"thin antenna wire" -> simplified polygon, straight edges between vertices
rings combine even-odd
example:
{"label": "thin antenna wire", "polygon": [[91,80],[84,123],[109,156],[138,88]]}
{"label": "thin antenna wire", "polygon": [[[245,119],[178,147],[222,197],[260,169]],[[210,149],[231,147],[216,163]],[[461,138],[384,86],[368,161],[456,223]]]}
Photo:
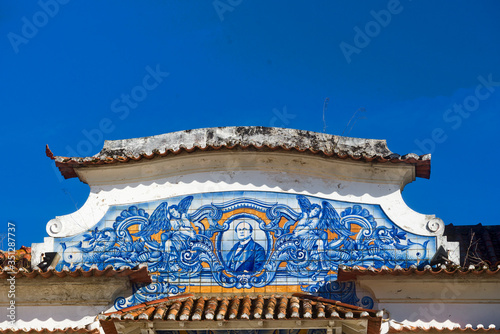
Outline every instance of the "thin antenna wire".
{"label": "thin antenna wire", "polygon": [[325,115],[328,105],[329,99],[327,96],[327,99],[326,97],[324,101],[323,112],[323,133],[327,132],[326,131],[326,127],[327,129]]}
{"label": "thin antenna wire", "polygon": [[[353,128],[357,120],[365,117],[357,117],[355,116],[359,113],[357,112],[366,112],[366,109],[364,108],[360,108],[354,112],[351,118],[345,128],[343,132],[342,131],[342,136],[344,136],[344,134],[348,128],[349,128],[349,131],[347,133],[349,134]],[[354,121],[351,126],[350,129],[349,126],[353,120],[354,118]]]}
{"label": "thin antenna wire", "polygon": [[62,188],[62,191],[68,196],[69,196],[74,205],[76,210],[78,210],[78,208],[77,203],[76,203],[68,190],[64,188]]}
{"label": "thin antenna wire", "polygon": [[4,250],[3,244],[4,246],[4,240],[6,239],[7,235],[6,233],[1,233],[0,236],[1,247],[0,249],[3,250]]}
{"label": "thin antenna wire", "polygon": [[[83,217],[82,214],[78,208],[78,206],[77,204],[71,195],[71,194],[68,189],[64,188],[61,188],[61,189],[71,200],[71,201],[75,207],[75,211],[76,210],[74,213],[78,213],[79,214],[81,219],[80,222],[79,222],[75,218],[74,223],[77,225],[81,227],[86,227],[85,222],[86,221]],[[92,213],[93,215],[94,211],[92,208]],[[81,222],[83,222],[83,225],[80,223]]]}

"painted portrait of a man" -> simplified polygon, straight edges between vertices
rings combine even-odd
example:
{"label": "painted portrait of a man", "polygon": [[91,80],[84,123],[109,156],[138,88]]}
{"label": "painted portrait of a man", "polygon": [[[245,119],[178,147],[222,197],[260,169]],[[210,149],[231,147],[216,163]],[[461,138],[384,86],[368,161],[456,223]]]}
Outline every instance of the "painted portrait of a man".
{"label": "painted portrait of a man", "polygon": [[244,221],[240,221],[235,228],[235,233],[239,241],[232,247],[226,258],[226,261],[229,271],[239,274],[249,274],[261,270],[265,261],[265,250],[261,245],[254,241],[252,235],[253,229],[252,225]]}

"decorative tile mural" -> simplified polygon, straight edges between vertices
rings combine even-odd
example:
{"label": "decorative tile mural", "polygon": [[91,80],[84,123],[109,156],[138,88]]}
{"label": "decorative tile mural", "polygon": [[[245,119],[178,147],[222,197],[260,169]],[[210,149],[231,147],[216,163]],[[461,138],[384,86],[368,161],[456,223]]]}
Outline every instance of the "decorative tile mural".
{"label": "decorative tile mural", "polygon": [[[133,267],[146,262],[154,282],[148,285],[135,285],[133,296],[128,298],[118,298],[114,304],[117,309],[183,292],[221,293],[226,292],[267,292],[272,293],[303,292],[348,296],[342,300],[356,305],[355,287],[335,282],[339,265],[387,267],[417,265],[427,263],[436,250],[436,237],[422,236],[403,231],[389,219],[378,205],[352,203],[285,193],[246,191],[207,193],[168,198],[158,201],[111,207],[94,229],[83,234],[67,238],[56,239],[56,250],[62,255],[56,269],[81,267],[87,269],[95,264],[100,270],[109,265],[119,268],[123,266]],[[365,307],[371,304],[363,301]]]}

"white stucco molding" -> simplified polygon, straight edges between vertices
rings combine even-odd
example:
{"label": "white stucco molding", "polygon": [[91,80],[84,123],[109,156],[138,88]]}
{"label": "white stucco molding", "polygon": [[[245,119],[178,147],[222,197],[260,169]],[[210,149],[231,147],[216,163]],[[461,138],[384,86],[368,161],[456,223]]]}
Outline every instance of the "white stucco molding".
{"label": "white stucco molding", "polygon": [[93,226],[102,218],[109,208],[109,204],[95,192],[95,188],[91,186],[90,194],[85,203],[80,209],[70,214],[62,216],[58,216],[48,222],[46,226],[47,235],[54,237],[62,237],[69,236],[89,230]]}

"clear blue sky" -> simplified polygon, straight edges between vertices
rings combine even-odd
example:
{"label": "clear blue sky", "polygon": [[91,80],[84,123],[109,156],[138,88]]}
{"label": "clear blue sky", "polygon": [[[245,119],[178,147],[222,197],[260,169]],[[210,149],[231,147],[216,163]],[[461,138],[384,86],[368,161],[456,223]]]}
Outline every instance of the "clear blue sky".
{"label": "clear blue sky", "polygon": [[[8,220],[17,223],[17,247],[43,241],[46,223],[55,216],[71,213],[85,202],[90,188],[76,179],[63,180],[45,153],[47,143],[56,155],[92,155],[100,151],[104,139],[123,139],[203,127],[242,125],[280,126],[323,132],[322,111],[325,98],[330,98],[326,114],[326,132],[367,138],[386,139],[391,150],[397,153],[433,153],[431,180],[419,179],[406,187],[403,195],[409,206],[418,212],[437,215],[449,224],[497,224],[497,204],[499,151],[497,141],[500,122],[500,3],[493,1],[470,2],[394,1],[351,2],[345,1],[262,1],[258,0],[176,1],[39,1],[0,1],[0,74],[2,169],[1,231],[6,231]],[[366,108],[356,121],[352,129],[345,126],[359,108]]]}

